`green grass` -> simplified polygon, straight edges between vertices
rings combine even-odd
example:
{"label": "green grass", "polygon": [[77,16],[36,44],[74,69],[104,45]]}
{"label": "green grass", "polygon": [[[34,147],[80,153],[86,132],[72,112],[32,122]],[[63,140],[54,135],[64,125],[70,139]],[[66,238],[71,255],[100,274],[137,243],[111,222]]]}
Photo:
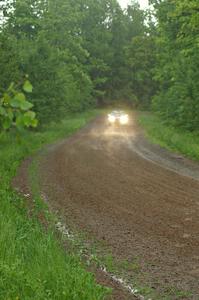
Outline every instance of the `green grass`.
{"label": "green grass", "polygon": [[178,153],[181,153],[190,158],[195,160],[199,160],[199,132],[191,132],[180,129],[164,123],[159,117],[150,113],[140,113],[139,121],[145,130],[148,137],[153,143],[161,145],[161,146]]}
{"label": "green grass", "polygon": [[9,300],[31,299],[44,300],[46,299],[91,300],[105,299],[108,292],[107,289],[96,284],[94,277],[91,273],[86,272],[78,256],[67,253],[59,243],[51,229],[45,230],[35,217],[30,218],[27,213],[28,209],[26,203],[26,199],[19,195],[11,188],[10,184],[11,180],[16,173],[16,169],[24,158],[34,153],[44,145],[53,142],[69,135],[86,124],[97,112],[93,111],[72,116],[66,116],[65,120],[46,126],[37,132],[27,132],[23,134],[23,139],[18,143],[14,132],[0,135],[0,299]]}

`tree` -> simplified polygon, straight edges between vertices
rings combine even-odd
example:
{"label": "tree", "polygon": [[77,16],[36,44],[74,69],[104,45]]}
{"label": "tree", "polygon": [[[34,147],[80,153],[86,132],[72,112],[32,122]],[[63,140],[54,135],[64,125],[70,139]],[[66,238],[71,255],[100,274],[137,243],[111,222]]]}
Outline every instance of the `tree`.
{"label": "tree", "polygon": [[[130,74],[129,85],[131,92],[131,97],[134,102],[134,106],[138,105],[142,108],[146,109],[150,109],[152,96],[154,96],[157,87],[153,79],[154,73],[155,58],[156,48],[155,50],[154,36],[145,34],[145,35],[134,37],[126,48],[125,51],[126,63],[126,67],[128,70],[128,74]],[[132,96],[134,94],[134,99]]]}
{"label": "tree", "polygon": [[82,48],[82,41],[79,35],[80,30],[79,28],[77,7],[68,1],[59,0],[55,2],[51,1],[19,0],[14,2],[12,11],[9,6],[4,8],[7,12],[8,20],[4,30],[6,37],[14,37],[16,41],[15,48],[18,55],[15,59],[15,65],[20,75],[29,74],[31,82],[33,82],[34,88],[32,99],[36,110],[40,119],[47,120],[51,118],[58,118],[66,112],[81,110],[88,107],[91,103],[91,97],[92,83],[83,64],[88,55],[87,51]]}
{"label": "tree", "polygon": [[156,42],[158,49],[157,61],[156,62],[155,76],[159,86],[159,91],[154,99],[153,104],[154,109],[159,112],[161,116],[175,124],[179,125],[187,129],[193,130],[199,128],[199,84],[196,78],[199,78],[199,49],[198,44],[199,30],[199,17],[198,19],[199,4],[197,0],[174,0],[170,1],[166,0],[164,1],[152,1],[156,10],[156,15],[158,22],[158,36]]}
{"label": "tree", "polygon": [[[10,81],[19,81],[25,74],[29,74],[30,79],[34,86],[31,100],[40,120],[45,121],[62,117],[67,112],[79,111],[95,105],[96,102],[100,103],[126,100],[131,101],[136,98],[139,103],[148,103],[152,93],[152,80],[150,80],[152,58],[149,54],[153,54],[148,29],[145,23],[146,14],[140,8],[135,0],[128,6],[127,10],[123,11],[116,0],[76,0],[59,0],[55,1],[51,0],[19,0],[5,2],[3,9],[6,19],[0,37],[3,43],[3,47],[0,51],[0,65],[5,72],[5,77],[0,73],[0,80],[5,88]],[[6,68],[6,59],[10,68]],[[145,89],[141,88],[144,83]]]}

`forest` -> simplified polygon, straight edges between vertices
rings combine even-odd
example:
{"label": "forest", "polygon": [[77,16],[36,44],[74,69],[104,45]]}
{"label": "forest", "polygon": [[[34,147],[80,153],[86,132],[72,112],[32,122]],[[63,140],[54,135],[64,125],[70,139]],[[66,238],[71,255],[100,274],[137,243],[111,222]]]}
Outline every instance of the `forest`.
{"label": "forest", "polygon": [[[151,8],[147,10],[142,10],[137,1],[132,1],[124,11],[116,0],[39,0],[1,1],[0,8],[1,15],[0,44],[0,89],[1,96],[0,109],[0,121],[1,127],[9,128],[10,122],[14,118],[11,111],[17,107],[16,99],[6,113],[5,109],[8,105],[4,96],[12,81],[18,86],[25,82],[32,94],[27,94],[41,124],[61,118],[68,112],[79,112],[95,107],[124,103],[136,108],[156,111],[165,121],[192,131],[199,128],[199,0],[150,0]],[[33,115],[27,116],[27,110],[31,108],[31,104],[26,101],[25,109],[22,114],[26,113],[26,124],[36,126]],[[21,102],[26,97],[18,92],[17,96]]]}
{"label": "forest", "polygon": [[[0,299],[31,300],[57,299],[84,300],[127,299],[198,299],[198,277],[199,273],[198,246],[198,190],[199,168],[197,162],[187,160],[183,155],[199,161],[199,0],[149,0],[149,9],[141,9],[140,1],[132,0],[124,10],[117,0],[0,0]],[[129,114],[129,125],[122,127],[104,122],[105,118],[96,116],[119,108],[126,109]],[[123,295],[133,290],[132,298]],[[103,271],[106,278],[99,278]]]}

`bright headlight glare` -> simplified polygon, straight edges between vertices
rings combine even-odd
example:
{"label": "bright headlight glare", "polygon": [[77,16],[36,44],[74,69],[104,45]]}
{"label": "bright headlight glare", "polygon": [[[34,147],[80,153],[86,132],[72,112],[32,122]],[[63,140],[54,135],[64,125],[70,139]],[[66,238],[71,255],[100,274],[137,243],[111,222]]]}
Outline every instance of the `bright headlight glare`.
{"label": "bright headlight glare", "polygon": [[115,121],[115,117],[110,115],[108,117],[109,122],[114,123]]}
{"label": "bright headlight glare", "polygon": [[128,120],[128,115],[123,115],[125,116],[121,116],[120,119],[120,123],[123,124],[127,124],[129,119]]}

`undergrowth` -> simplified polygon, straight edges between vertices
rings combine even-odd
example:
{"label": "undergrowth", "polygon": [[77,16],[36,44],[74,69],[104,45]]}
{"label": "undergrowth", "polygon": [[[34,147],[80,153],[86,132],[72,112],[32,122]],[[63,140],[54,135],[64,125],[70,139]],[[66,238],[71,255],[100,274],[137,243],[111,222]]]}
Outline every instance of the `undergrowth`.
{"label": "undergrowth", "polygon": [[78,256],[67,253],[61,246],[55,236],[53,230],[49,229],[45,230],[35,217],[30,218],[27,212],[27,199],[17,194],[11,187],[11,180],[15,176],[17,168],[22,160],[33,153],[44,145],[67,136],[86,124],[97,112],[94,111],[70,116],[66,116],[65,120],[47,126],[36,132],[25,132],[19,141],[15,132],[6,133],[0,136],[0,239],[0,299],[8,300],[33,299],[42,300],[46,299],[91,300],[105,299],[109,291],[96,283],[93,274],[86,272]]}
{"label": "undergrowth", "polygon": [[190,158],[195,160],[199,160],[199,132],[192,132],[181,129],[170,125],[164,122],[157,116],[150,113],[140,113],[139,121],[141,125],[145,128],[148,138],[154,143],[158,144],[163,147],[178,153],[181,153]]}

